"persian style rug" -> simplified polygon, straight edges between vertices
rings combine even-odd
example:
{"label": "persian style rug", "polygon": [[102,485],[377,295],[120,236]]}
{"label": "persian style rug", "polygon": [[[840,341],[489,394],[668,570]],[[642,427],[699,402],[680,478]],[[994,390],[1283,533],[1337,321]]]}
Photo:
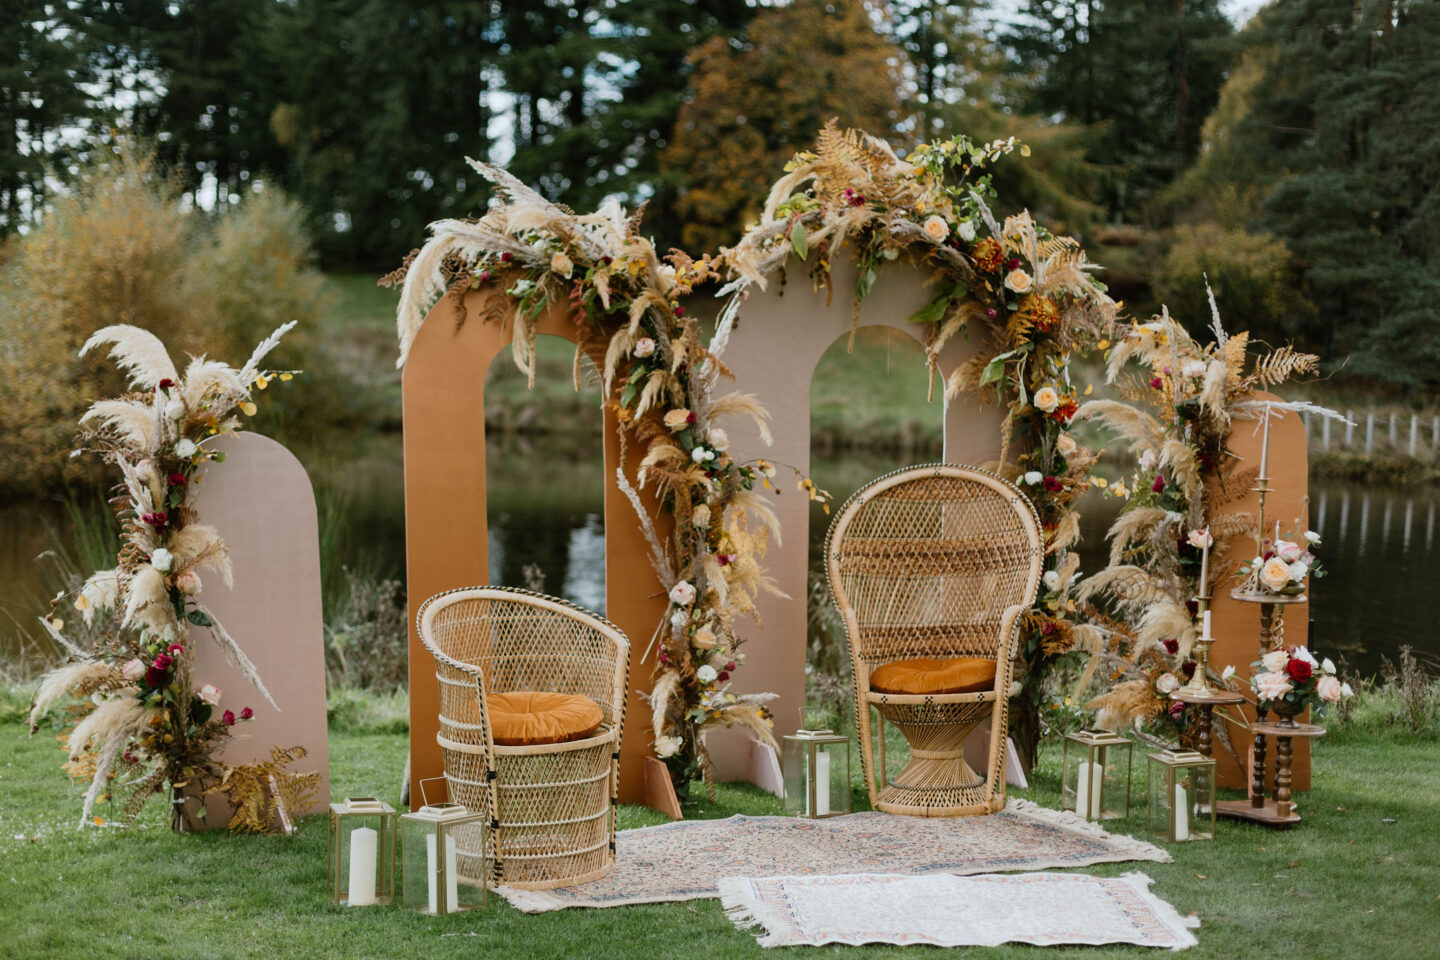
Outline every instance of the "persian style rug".
{"label": "persian style rug", "polygon": [[725,878],[718,885],[726,915],[742,929],[760,927],[759,944],[764,947],[836,944],[919,944],[943,947],[992,946],[1013,942],[1043,946],[1125,944],[1181,950],[1197,943],[1191,928],[1200,925],[1195,918],[1182,918],[1174,908],[1148,891],[1151,879],[1142,873],[1128,873],[1115,879],[1074,874],[1030,873],[1004,876],[896,876],[892,875],[792,876],[761,879]]}
{"label": "persian style rug", "polygon": [[1154,845],[1128,837],[1112,835],[1070,813],[1051,810],[1020,799],[1011,799],[1003,811],[988,816],[961,818],[920,818],[868,812],[822,820],[738,815],[727,819],[682,821],[618,833],[615,868],[606,878],[577,886],[528,892],[501,887],[496,891],[523,912],[539,912],[574,907],[603,907],[717,897],[720,878],[855,874],[972,874],[1087,866],[1095,863],[1140,860],[1168,862],[1171,856]]}

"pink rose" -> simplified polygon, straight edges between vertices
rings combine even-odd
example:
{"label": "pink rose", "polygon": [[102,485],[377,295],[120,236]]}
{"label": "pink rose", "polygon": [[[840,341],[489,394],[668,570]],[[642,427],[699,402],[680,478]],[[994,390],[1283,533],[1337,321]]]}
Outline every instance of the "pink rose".
{"label": "pink rose", "polygon": [[1283,540],[1276,540],[1273,547],[1275,553],[1288,564],[1292,564],[1301,559],[1305,553],[1304,549],[1294,542]]}
{"label": "pink rose", "polygon": [[128,680],[133,682],[137,681],[145,675],[146,671],[146,666],[142,661],[137,658],[131,660],[124,664],[121,671],[123,676]]}
{"label": "pink rose", "polygon": [[1254,678],[1254,686],[1259,699],[1263,701],[1273,701],[1282,699],[1285,695],[1291,692],[1293,688],[1287,675],[1283,672],[1265,672],[1257,674]]}
{"label": "pink rose", "polygon": [[1317,694],[1324,701],[1331,703],[1338,703],[1343,695],[1343,686],[1336,676],[1326,675],[1320,678],[1317,683]]}

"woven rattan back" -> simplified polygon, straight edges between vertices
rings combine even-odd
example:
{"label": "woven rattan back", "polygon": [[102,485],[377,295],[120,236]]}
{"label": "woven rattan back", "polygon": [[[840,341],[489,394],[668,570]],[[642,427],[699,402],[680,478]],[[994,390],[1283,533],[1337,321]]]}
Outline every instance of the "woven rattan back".
{"label": "woven rattan back", "polygon": [[427,601],[418,614],[420,639],[435,657],[440,690],[441,735],[459,743],[482,744],[485,724],[476,682],[483,679],[483,692],[544,691],[586,695],[600,705],[606,723],[615,724],[622,718],[628,663],[628,645],[621,631],[603,618],[561,600],[505,587],[477,587],[440,594]]}
{"label": "woven rattan back", "polygon": [[1000,478],[974,468],[942,463],[907,468],[874,480],[850,497],[833,523],[826,543],[826,565],[832,591],[844,618],[853,657],[870,665],[905,658],[973,656],[997,658],[1000,620],[1007,607],[1034,599],[1043,567],[1041,531],[1033,506],[1015,487]]}

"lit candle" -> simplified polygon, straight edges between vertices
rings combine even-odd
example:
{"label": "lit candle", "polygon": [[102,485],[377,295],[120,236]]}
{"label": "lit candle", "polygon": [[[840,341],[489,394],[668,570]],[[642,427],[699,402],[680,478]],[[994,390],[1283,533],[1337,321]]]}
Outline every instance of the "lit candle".
{"label": "lit candle", "polygon": [[1259,477],[1264,478],[1268,477],[1267,467],[1268,465],[1268,444],[1270,425],[1270,420],[1271,406],[1267,402],[1265,409]]}
{"label": "lit candle", "polygon": [[372,828],[360,827],[350,833],[350,865],[347,902],[351,906],[363,906],[376,904],[376,873],[378,842],[378,832]]}
{"label": "lit candle", "polygon": [[[458,912],[458,889],[456,845],[454,837],[446,835],[446,890],[447,912]],[[426,836],[428,879],[428,905],[430,914],[438,913],[438,903],[436,838],[434,833]]]}
{"label": "lit candle", "polygon": [[831,759],[828,750],[819,750],[816,756],[816,812],[819,817],[829,815],[831,811],[830,799],[830,783]]}
{"label": "lit candle", "polygon": [[1190,809],[1186,790],[1183,784],[1177,783],[1174,788],[1175,793],[1174,802],[1174,819],[1175,841],[1183,841],[1188,840],[1190,835],[1189,824]]}

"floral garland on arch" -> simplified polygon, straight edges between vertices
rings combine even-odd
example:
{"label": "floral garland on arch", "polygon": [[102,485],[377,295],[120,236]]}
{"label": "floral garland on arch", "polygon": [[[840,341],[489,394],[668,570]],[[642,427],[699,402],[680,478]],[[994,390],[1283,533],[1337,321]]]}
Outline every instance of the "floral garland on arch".
{"label": "floral garland on arch", "polygon": [[[655,747],[678,779],[698,767],[710,779],[701,733],[716,726],[742,723],[773,743],[765,695],[736,695],[727,686],[743,659],[737,623],[754,612],[754,596],[772,586],[761,565],[777,520],[757,487],[768,487],[777,470],[765,461],[736,463],[716,422],[726,414],[749,415],[768,441],[767,413],[745,393],[717,394],[723,355],[744,298],[793,257],[807,266],[815,283],[833,289],[830,264],[847,247],[857,259],[856,310],[884,264],[905,255],[927,261],[943,278],[938,296],[910,319],[927,327],[927,356],[933,379],[941,349],[956,334],[970,335],[984,346],[980,356],[950,377],[946,392],[974,391],[1007,407],[998,472],[1021,483],[1040,514],[1046,537],[1046,591],[1022,624],[1026,708],[1014,712],[1033,727],[1020,739],[1034,751],[1039,685],[1046,665],[1078,643],[1094,645],[1070,595],[1079,560],[1069,549],[1080,533],[1074,502],[1087,488],[1095,456],[1069,434],[1081,393],[1069,377],[1069,358],[1101,343],[1117,311],[1076,241],[1052,235],[1024,213],[997,222],[986,201],[995,195],[985,167],[1022,146],[1012,139],[980,145],[963,136],[917,147],[904,162],[878,138],[828,125],[813,151],[798,154],[771,192],[761,221],[733,247],[696,259],[676,249],[662,258],[615,203],[583,216],[549,202],[499,167],[470,161],[495,187],[498,203],[478,220],[444,220],[431,225],[431,239],[383,282],[403,284],[397,318],[402,365],[431,304],[448,295],[457,322],[465,321],[464,292],[488,284],[506,291],[514,316],[513,358],[533,381],[535,320],[551,304],[566,304],[577,330],[576,384],[583,355],[603,354],[603,391],[621,424],[623,445],[641,448],[640,485],[651,483],[676,524],[673,538],[660,539],[622,473],[616,479],[635,505],[670,607],[656,634],[657,663],[651,695]],[[724,283],[717,296],[729,298],[708,345],[678,299],[711,281]],[[799,488],[817,501],[828,497],[806,477]]]}
{"label": "floral garland on arch", "polygon": [[[1213,590],[1232,537],[1246,533],[1262,543],[1254,515],[1232,507],[1254,484],[1260,468],[1246,464],[1227,447],[1236,420],[1258,421],[1266,409],[1277,414],[1306,412],[1343,420],[1341,414],[1306,402],[1258,402],[1252,394],[1317,370],[1318,358],[1283,346],[1251,357],[1248,333],[1227,334],[1211,296],[1211,342],[1198,342],[1168,312],[1123,331],[1108,355],[1107,380],[1123,399],[1089,401],[1080,408],[1078,418],[1096,420],[1127,443],[1136,460],[1128,479],[1109,483],[1106,493],[1126,501],[1107,535],[1111,548],[1108,566],[1079,585],[1078,597],[1088,605],[1106,603],[1118,620],[1093,609],[1106,641],[1082,675],[1081,689],[1101,666],[1108,666],[1108,690],[1090,702],[1103,728],[1169,721],[1182,737],[1189,726],[1187,708],[1167,696],[1189,680],[1197,666],[1190,654],[1199,632],[1196,602],[1204,553],[1209,548],[1209,582]],[[1291,542],[1281,546],[1295,563],[1307,552]],[[1235,675],[1232,666],[1216,679],[1227,682]],[[1307,533],[1302,542],[1317,543],[1319,537]],[[1262,551],[1270,550],[1270,539],[1263,539]]]}
{"label": "floral garland on arch", "polygon": [[71,776],[89,778],[79,825],[90,823],[97,800],[123,786],[130,788],[122,819],[132,821],[149,797],[169,785],[176,799],[172,827],[191,829],[183,800],[221,789],[230,770],[215,758],[237,724],[254,716],[251,708],[221,710],[222,690],[195,677],[188,624],[203,626],[271,706],[275,703],[246,653],[200,600],[203,571],[232,584],[228,549],[215,528],[201,522],[194,505],[196,487],[209,463],[222,463],[226,455],[205,445],[210,438],[242,429],[238,414],[253,415],[252,389],[264,389],[272,379],[290,380],[294,371],[264,371],[259,364],[293,325],[292,321],[261,342],[241,369],[201,356],[192,359],[182,377],[161,341],[147,330],[126,324],[99,329],[80,350],[81,357],[106,344],[136,393],[98,401],[80,418],[81,436],[73,456],[95,452],[123,477],[112,503],[122,526],[116,567],[92,573],[72,601],[87,634],[96,640],[88,650],[68,635],[57,595],[41,625],[69,656],[69,662],[42,677],[29,714],[32,735],[47,712],[71,699],[81,702],[66,740]]}

